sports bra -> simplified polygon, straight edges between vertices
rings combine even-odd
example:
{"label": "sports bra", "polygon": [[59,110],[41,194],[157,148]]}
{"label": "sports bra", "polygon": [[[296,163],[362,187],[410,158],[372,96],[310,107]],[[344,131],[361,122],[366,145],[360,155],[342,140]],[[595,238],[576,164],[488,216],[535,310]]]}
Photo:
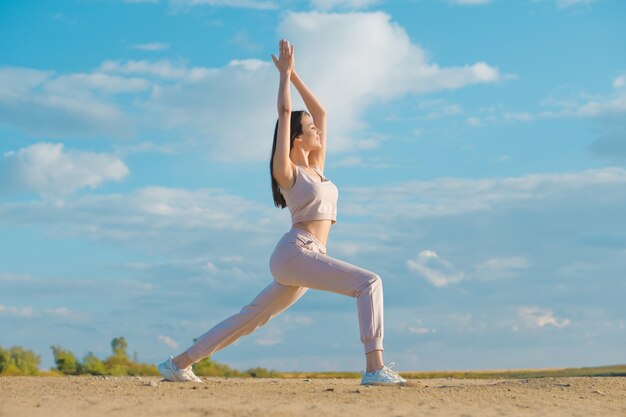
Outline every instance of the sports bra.
{"label": "sports bra", "polygon": [[315,166],[310,166],[324,179],[320,182],[312,178],[311,175],[295,164],[296,170],[295,182],[292,187],[288,189],[284,189],[279,187],[290,211],[292,220],[292,225],[304,221],[319,220],[330,219],[332,224],[336,223],[338,192],[337,187],[320,172],[319,168]]}

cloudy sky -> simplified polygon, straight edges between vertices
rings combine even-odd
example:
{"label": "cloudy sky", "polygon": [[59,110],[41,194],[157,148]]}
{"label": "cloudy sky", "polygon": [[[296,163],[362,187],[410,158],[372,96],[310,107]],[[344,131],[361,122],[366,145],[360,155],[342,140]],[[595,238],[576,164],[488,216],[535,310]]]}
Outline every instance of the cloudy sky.
{"label": "cloudy sky", "polygon": [[[125,0],[7,1],[0,5],[0,346],[20,345],[38,352],[44,368],[52,366],[51,344],[63,345],[81,357],[91,350],[101,358],[109,354],[111,338],[123,335],[142,361],[155,363],[188,347],[192,340],[245,305],[272,280],[267,262],[276,242],[290,227],[289,211],[273,207],[268,166],[275,118],[278,76],[270,57],[282,36],[295,43],[296,68],[328,110],[328,153],[325,173],[340,189],[338,217],[328,244],[329,254],[379,273],[385,288],[385,359],[400,370],[471,369],[583,366],[624,363],[626,272],[626,67],[626,4],[620,0]],[[354,299],[311,290],[298,303],[259,330],[214,355],[214,359],[240,369],[262,366],[279,370],[360,370],[364,366]]]}

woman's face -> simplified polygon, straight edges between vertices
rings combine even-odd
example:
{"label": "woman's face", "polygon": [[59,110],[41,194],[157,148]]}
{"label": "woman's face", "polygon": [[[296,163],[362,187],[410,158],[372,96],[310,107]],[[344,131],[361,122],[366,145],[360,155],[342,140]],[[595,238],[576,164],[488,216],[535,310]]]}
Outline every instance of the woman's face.
{"label": "woman's face", "polygon": [[321,132],[315,125],[312,118],[309,114],[305,113],[302,117],[301,121],[303,132],[301,138],[301,146],[306,150],[315,150],[321,148]]}

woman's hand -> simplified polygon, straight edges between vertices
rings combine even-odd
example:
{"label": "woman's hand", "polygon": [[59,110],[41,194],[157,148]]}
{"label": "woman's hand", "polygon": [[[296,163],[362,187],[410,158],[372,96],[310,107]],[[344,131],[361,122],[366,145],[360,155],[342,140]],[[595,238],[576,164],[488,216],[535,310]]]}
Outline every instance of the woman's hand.
{"label": "woman's hand", "polygon": [[290,76],[294,68],[295,63],[294,60],[294,49],[293,45],[290,45],[288,41],[283,38],[279,43],[279,54],[280,58],[278,60],[272,53],[272,58],[276,67],[280,73]]}

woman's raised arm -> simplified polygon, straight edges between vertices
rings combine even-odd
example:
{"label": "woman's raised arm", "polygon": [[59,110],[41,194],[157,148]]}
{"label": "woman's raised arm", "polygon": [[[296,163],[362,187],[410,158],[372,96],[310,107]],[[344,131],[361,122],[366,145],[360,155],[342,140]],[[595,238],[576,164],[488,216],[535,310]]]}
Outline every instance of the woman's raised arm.
{"label": "woman's raised arm", "polygon": [[280,78],[277,104],[278,110],[278,118],[277,141],[273,162],[273,173],[274,177],[281,187],[288,188],[287,184],[291,184],[294,176],[293,172],[294,168],[289,156],[290,152],[290,126],[291,112],[290,79],[294,64],[293,47],[284,39],[279,42],[279,60],[272,54],[272,58],[280,74]]}
{"label": "woman's raised arm", "polygon": [[324,108],[309,88],[300,78],[294,68],[291,73],[291,80],[298,91],[311,115],[316,126],[320,131],[320,138],[321,146],[319,150],[311,151],[309,155],[309,164],[311,165],[318,166],[323,173],[324,168],[326,149],[326,112]]}

